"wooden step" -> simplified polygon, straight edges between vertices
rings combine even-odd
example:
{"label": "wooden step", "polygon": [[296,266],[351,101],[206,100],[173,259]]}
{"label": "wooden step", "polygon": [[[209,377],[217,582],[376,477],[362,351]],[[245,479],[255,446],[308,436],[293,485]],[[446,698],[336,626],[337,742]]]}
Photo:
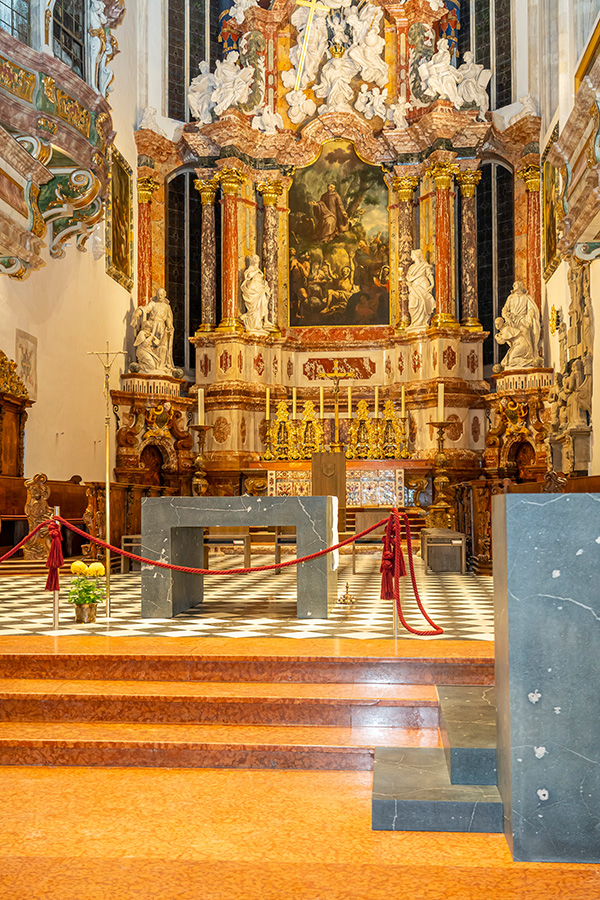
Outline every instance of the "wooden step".
{"label": "wooden step", "polygon": [[439,747],[439,732],[435,729],[306,727],[291,726],[189,725],[67,723],[0,723],[0,765],[37,766],[228,768],[371,770],[376,746]]}
{"label": "wooden step", "polygon": [[367,726],[436,728],[438,724],[438,700],[435,688],[427,686],[364,684],[344,684],[155,682],[40,679],[0,679],[0,722],[49,722],[55,721],[96,722],[260,724],[267,725],[311,725],[340,727]]}

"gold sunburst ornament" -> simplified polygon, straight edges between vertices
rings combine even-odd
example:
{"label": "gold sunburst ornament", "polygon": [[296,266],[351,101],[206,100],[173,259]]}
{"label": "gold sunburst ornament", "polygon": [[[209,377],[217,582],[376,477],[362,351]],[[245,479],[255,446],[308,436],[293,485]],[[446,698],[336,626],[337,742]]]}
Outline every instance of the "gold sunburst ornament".
{"label": "gold sunburst ornament", "polygon": [[550,311],[549,326],[551,335],[553,336],[556,334],[559,322],[559,314],[555,306],[553,305]]}

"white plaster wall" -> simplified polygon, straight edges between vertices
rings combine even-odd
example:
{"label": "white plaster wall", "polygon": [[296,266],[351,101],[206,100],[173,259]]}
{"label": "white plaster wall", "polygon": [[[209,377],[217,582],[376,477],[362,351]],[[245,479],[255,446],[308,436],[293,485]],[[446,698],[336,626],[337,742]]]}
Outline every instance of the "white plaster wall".
{"label": "white plaster wall", "polygon": [[[0,348],[11,358],[15,357],[16,328],[37,337],[38,344],[38,399],[30,410],[26,431],[25,475],[29,477],[38,472],[45,472],[49,478],[64,480],[77,473],[85,480],[103,480],[105,472],[103,370],[97,358],[86,355],[90,351],[106,349],[107,340],[112,350],[125,350],[126,326],[133,305],[129,293],[105,273],[105,257],[95,260],[90,250],[84,253],[71,246],[63,259],[54,260],[44,251],[45,266],[21,282],[0,275]],[[115,78],[109,98],[116,132],[115,145],[136,173],[136,153],[133,130],[137,103],[137,12],[134,0],[129,0],[123,23],[116,31],[120,52],[113,62]],[[118,360],[113,367],[110,387],[117,388],[124,363]],[[114,417],[111,411],[111,443],[114,467]],[[137,200],[134,181],[134,208]]]}

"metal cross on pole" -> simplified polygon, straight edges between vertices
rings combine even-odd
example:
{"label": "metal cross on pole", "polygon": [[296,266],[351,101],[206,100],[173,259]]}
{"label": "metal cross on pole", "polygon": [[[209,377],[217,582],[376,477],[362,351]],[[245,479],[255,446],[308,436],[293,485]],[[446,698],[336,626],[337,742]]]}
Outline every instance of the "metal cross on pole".
{"label": "metal cross on pole", "polygon": [[339,386],[340,380],[347,378],[356,378],[355,374],[351,372],[344,372],[340,370],[338,365],[339,360],[334,358],[333,371],[330,373],[322,372],[318,373],[318,378],[327,378],[333,382],[334,404],[334,424],[335,428],[334,435],[334,441],[331,446],[332,452],[341,452],[343,446],[340,441],[339,430]]}
{"label": "metal cross on pole", "polygon": [[306,7],[310,10],[307,22],[299,61],[295,86],[294,90],[299,91],[303,68],[311,32],[313,19],[316,11],[323,11],[329,13],[331,12],[331,8],[318,2],[318,0],[296,0],[297,5]]}
{"label": "metal cross on pole", "polygon": [[[89,351],[88,355],[96,355],[104,369],[104,394],[106,402],[105,431],[105,528],[106,542],[110,544],[110,373],[113,363],[119,355],[126,355],[125,351],[110,351],[108,341],[105,351]],[[106,617],[110,618],[111,613],[110,600],[110,550],[106,549]]]}

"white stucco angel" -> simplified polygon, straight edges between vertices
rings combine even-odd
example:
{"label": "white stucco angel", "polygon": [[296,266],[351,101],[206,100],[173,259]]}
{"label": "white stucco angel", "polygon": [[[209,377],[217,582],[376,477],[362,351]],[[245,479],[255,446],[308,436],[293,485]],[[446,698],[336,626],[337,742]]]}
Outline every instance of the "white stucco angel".
{"label": "white stucco angel", "polygon": [[354,104],[355,109],[360,113],[362,113],[367,118],[372,117],[372,113],[369,115],[368,111],[371,105],[371,93],[366,83],[362,83]]}
{"label": "white stucco angel", "polygon": [[150,130],[159,135],[160,136],[166,137],[166,133],[158,124],[156,116],[157,116],[157,109],[154,107],[145,107],[142,116],[140,123],[137,130]]}
{"label": "white stucco angel", "polygon": [[258,5],[258,0],[235,0],[235,1],[230,8],[229,12],[232,17],[239,25],[243,24],[245,18],[245,14],[247,10]]}
{"label": "white stucco angel", "polygon": [[385,38],[379,35],[379,23],[383,14],[382,9],[366,3],[356,18],[351,20],[351,25],[355,22],[353,29],[353,44],[348,51],[348,55],[355,63],[364,81],[370,83],[375,83],[380,88],[384,88],[388,82],[389,76],[388,68],[382,56],[385,46]]}
{"label": "white stucco angel", "polygon": [[410,103],[405,98],[399,97],[396,103],[389,106],[387,116],[388,120],[394,124],[396,128],[403,130],[408,128],[408,122],[406,118],[407,112],[412,108]]}
{"label": "white stucco angel", "polygon": [[269,106],[265,106],[252,118],[251,123],[252,128],[265,134],[272,135],[276,134],[278,128],[282,130],[284,127],[283,120],[280,114],[272,110]]}
{"label": "white stucco angel", "polygon": [[248,258],[248,264],[244,274],[243,280],[240,288],[246,311],[240,318],[248,332],[267,333],[273,330],[273,325],[268,321],[269,305],[271,290],[259,266],[260,261],[258,255],[253,255]]}
{"label": "white stucco angel", "polygon": [[539,349],[541,326],[540,312],[534,300],[526,291],[522,282],[514,282],[513,290],[507,299],[502,310],[502,315],[497,321],[498,334],[494,337],[499,344],[509,343],[509,352],[502,362],[503,368],[523,368],[530,367],[540,364]]}
{"label": "white stucco angel", "polygon": [[[328,37],[325,11],[316,8],[313,18],[305,54],[300,84],[302,90],[314,82],[319,66],[327,49]],[[292,68],[281,73],[282,83],[287,89],[294,89],[297,77],[297,69],[304,42],[309,16],[309,11],[306,7],[300,6],[293,11],[290,21],[297,33],[297,42],[290,50],[289,57]]]}
{"label": "white stucco angel", "polygon": [[289,107],[288,118],[295,124],[299,124],[316,112],[316,103],[310,98],[308,98],[304,92],[300,90],[296,91],[294,90],[286,93],[286,99]]}
{"label": "white stucco angel", "polygon": [[191,114],[198,121],[203,124],[210,124],[213,118],[212,113],[217,103],[213,99],[213,95],[216,85],[216,81],[215,77],[209,70],[209,64],[206,60],[199,63],[199,73],[192,81],[188,89],[188,102]]}
{"label": "white stucco angel", "polygon": [[351,112],[350,102],[354,99],[354,88],[349,84],[358,71],[358,67],[346,53],[340,54],[339,49],[323,67],[320,80],[314,89],[314,94],[320,98],[324,98],[326,102],[319,108],[319,115],[329,112]]}
{"label": "white stucco angel", "polygon": [[457,109],[461,108],[464,102],[458,92],[458,85],[462,80],[462,75],[451,64],[452,59],[449,47],[449,42],[444,38],[438,42],[438,49],[429,62],[425,60],[419,64],[419,74],[425,92],[433,97],[438,96],[443,99],[449,99]]}
{"label": "white stucco angel", "polygon": [[254,69],[250,66],[242,68],[239,64],[239,53],[231,50],[223,61],[217,60],[214,73],[215,87],[211,99],[214,103],[214,114],[219,116],[227,109],[235,105],[246,102],[249,96],[254,76]]}
{"label": "white stucco angel", "polygon": [[509,119],[508,123],[509,127],[527,116],[532,115],[537,117],[538,114],[535,102],[530,94],[528,94],[518,99],[523,108],[516,113]]}
{"label": "white stucco angel", "polygon": [[490,102],[487,87],[491,78],[492,71],[475,62],[474,55],[471,51],[465,51],[464,56],[464,61],[457,71],[463,77],[458,86],[458,92],[464,104],[475,103],[479,108],[478,121],[485,121],[485,115],[489,108]]}
{"label": "white stucco angel", "polygon": [[435,309],[435,300],[433,296],[434,278],[432,266],[424,258],[422,250],[416,249],[411,252],[412,263],[406,274],[406,280],[409,291],[409,312],[411,320],[411,328],[424,327],[428,325],[431,316]]}

